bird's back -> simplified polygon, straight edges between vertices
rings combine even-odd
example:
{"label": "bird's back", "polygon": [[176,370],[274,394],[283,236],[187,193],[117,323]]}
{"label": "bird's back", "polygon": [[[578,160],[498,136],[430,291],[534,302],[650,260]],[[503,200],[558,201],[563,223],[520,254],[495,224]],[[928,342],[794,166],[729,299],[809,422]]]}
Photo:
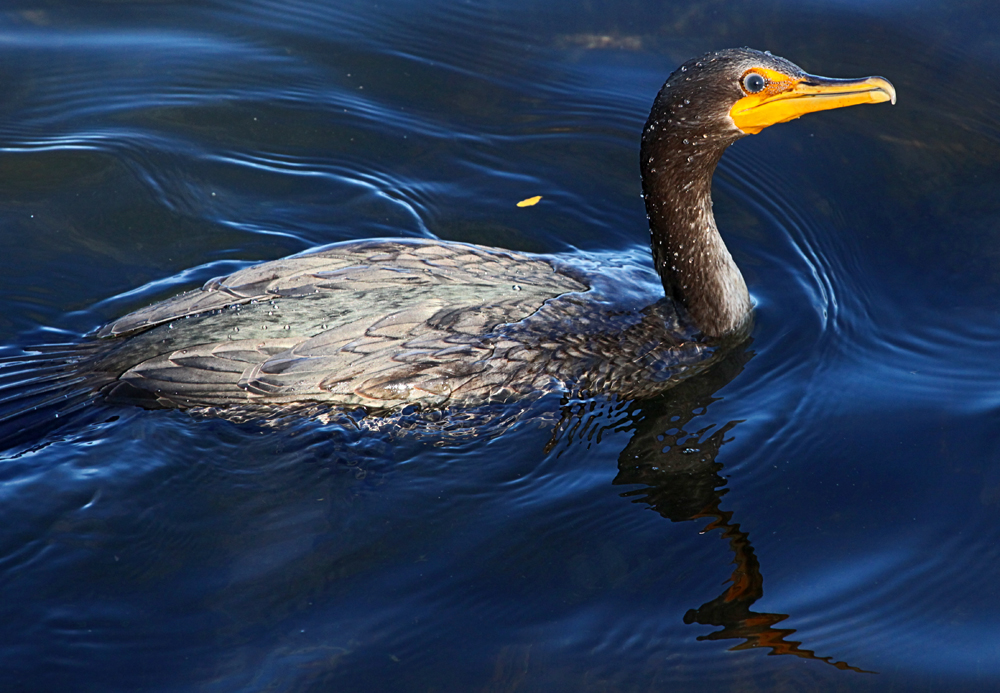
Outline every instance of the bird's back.
{"label": "bird's back", "polygon": [[392,240],[351,242],[249,268],[131,314],[104,327],[97,335],[117,342],[94,367],[118,377],[105,391],[110,399],[165,407],[238,409],[315,402],[389,412],[415,403],[422,407],[467,406],[523,398],[559,387],[615,391],[628,396],[666,387],[682,368],[705,361],[705,346],[684,339],[674,313],[661,303],[636,311],[608,310],[594,295],[586,274],[561,267],[550,259],[458,243]]}

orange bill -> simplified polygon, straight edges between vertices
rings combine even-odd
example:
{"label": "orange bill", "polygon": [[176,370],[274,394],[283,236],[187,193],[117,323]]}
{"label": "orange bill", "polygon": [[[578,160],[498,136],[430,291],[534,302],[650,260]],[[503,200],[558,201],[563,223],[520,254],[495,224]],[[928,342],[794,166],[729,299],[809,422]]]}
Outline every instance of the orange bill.
{"label": "orange bill", "polygon": [[896,100],[895,89],[888,80],[876,76],[859,79],[834,79],[810,75],[789,76],[773,70],[754,68],[749,72],[756,72],[765,79],[765,86],[757,93],[750,93],[736,102],[730,110],[730,114],[735,124],[746,133],[755,134],[771,125],[795,119],[807,113],[869,103],[878,103],[888,101],[894,104]]}

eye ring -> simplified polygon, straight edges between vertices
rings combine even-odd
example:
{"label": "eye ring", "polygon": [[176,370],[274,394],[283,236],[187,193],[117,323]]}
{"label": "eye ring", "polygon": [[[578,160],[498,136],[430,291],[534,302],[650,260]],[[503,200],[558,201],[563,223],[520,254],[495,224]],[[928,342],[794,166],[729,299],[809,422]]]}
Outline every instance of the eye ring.
{"label": "eye ring", "polygon": [[741,79],[741,84],[744,90],[750,94],[755,94],[761,92],[768,85],[768,80],[759,73],[750,71]]}

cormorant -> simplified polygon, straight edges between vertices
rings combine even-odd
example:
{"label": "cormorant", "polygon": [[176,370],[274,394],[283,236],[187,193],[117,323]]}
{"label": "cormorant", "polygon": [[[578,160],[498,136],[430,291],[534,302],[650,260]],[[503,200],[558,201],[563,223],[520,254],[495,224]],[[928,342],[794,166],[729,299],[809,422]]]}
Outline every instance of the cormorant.
{"label": "cormorant", "polygon": [[130,402],[152,407],[207,408],[221,413],[316,403],[386,414],[415,404],[422,408],[463,407],[521,398],[558,389],[612,393],[627,398],[652,395],[704,367],[720,344],[747,334],[753,306],[743,278],[719,234],[712,211],[712,175],[726,148],[744,136],[813,111],[895,100],[894,86],[881,77],[847,80],[816,77],[778,56],[745,48],[716,51],[688,61],[671,74],[656,98],[641,137],[641,175],[655,267],[666,297],[649,305],[621,306],[615,299],[617,277],[559,256],[531,255],[454,242],[400,239],[351,241],[250,267],[114,321],[96,332],[97,340],[62,369],[84,375],[81,383],[113,402]]}

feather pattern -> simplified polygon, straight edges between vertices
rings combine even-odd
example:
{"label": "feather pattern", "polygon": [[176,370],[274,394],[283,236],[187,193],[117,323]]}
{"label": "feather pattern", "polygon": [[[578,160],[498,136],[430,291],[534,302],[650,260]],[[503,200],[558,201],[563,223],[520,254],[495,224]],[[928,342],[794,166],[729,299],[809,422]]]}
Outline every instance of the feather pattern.
{"label": "feather pattern", "polygon": [[685,331],[670,303],[664,300],[641,311],[610,310],[597,298],[586,273],[557,265],[552,259],[455,243],[431,241],[363,241],[339,244],[326,249],[251,267],[117,320],[96,333],[114,345],[93,364],[93,369],[118,377],[106,391],[111,400],[141,402],[148,406],[238,408],[311,402],[389,411],[411,405],[434,408],[455,404],[465,406],[519,399],[559,389],[610,390],[629,397],[663,390],[684,371],[706,360],[713,349],[683,337]]}

